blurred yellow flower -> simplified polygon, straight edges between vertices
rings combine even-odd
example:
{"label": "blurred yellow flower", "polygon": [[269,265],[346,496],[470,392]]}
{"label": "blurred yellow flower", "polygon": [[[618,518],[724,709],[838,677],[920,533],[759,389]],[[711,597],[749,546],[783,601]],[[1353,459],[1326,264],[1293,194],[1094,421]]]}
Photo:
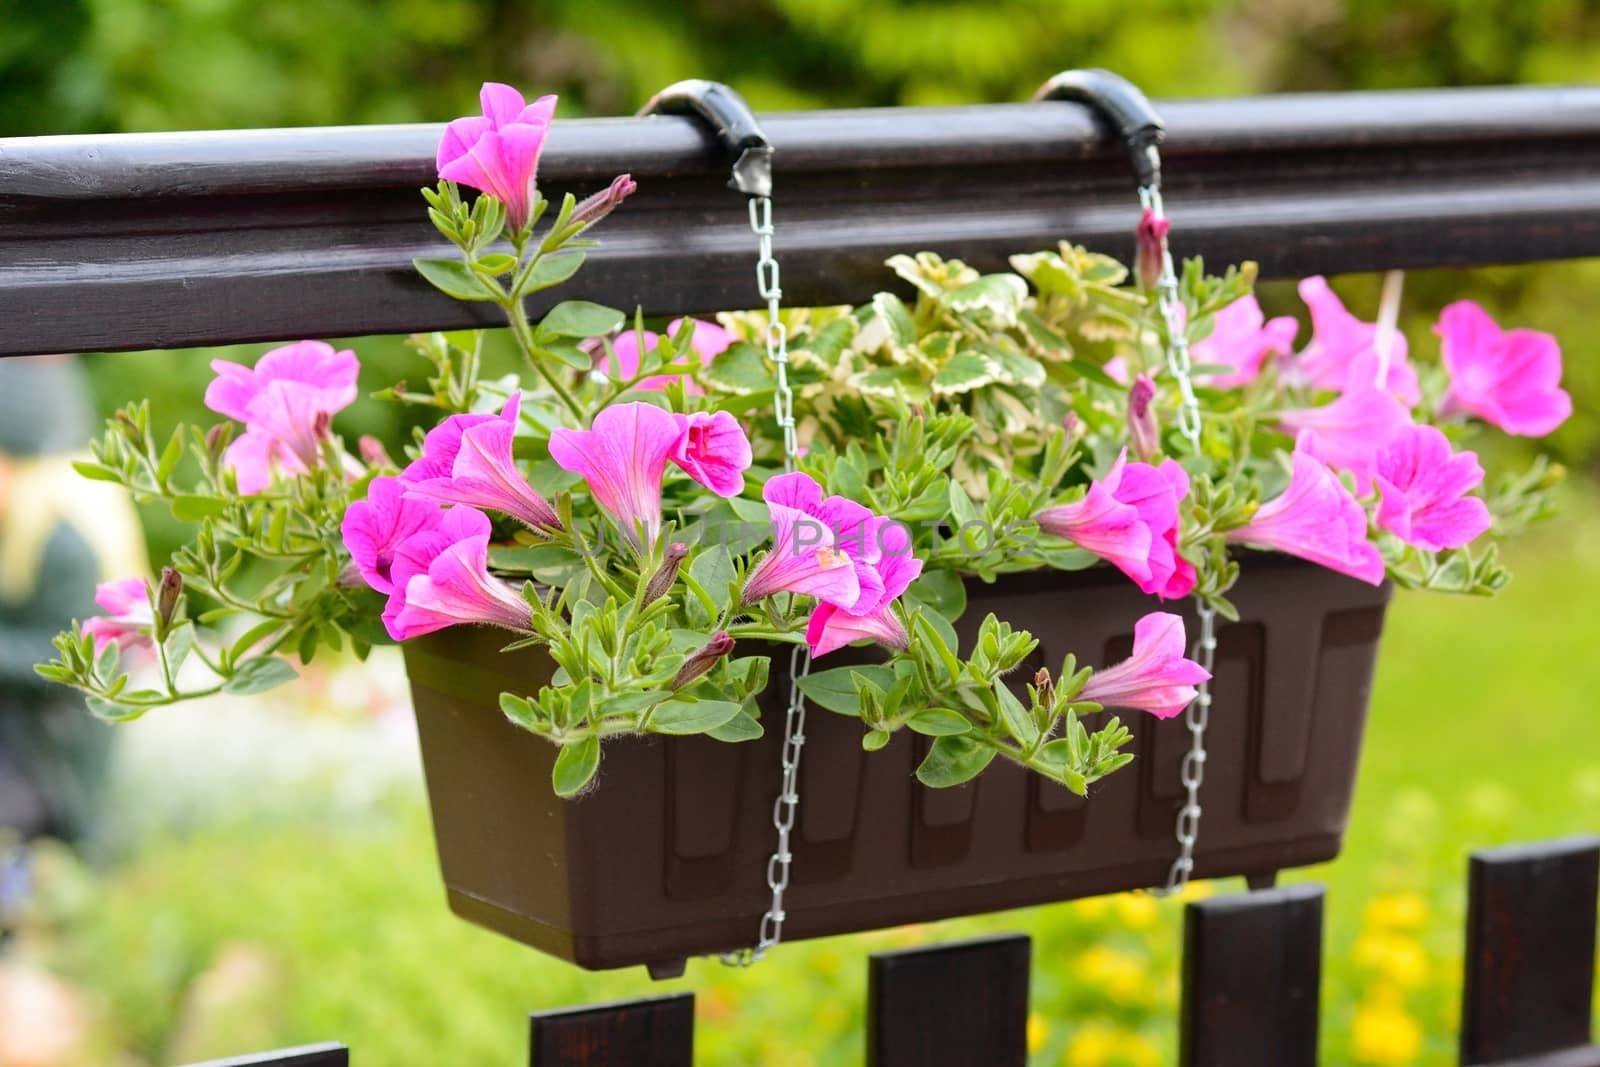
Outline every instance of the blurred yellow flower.
{"label": "blurred yellow flower", "polygon": [[1213,883],[1207,881],[1189,881],[1177,895],[1176,899],[1182,902],[1187,902],[1206,899],[1214,895]]}
{"label": "blurred yellow flower", "polygon": [[1092,921],[1104,919],[1110,910],[1109,899],[1105,897],[1084,898],[1074,902],[1073,909],[1080,917]]}
{"label": "blurred yellow flower", "polygon": [[1395,892],[1375,896],[1367,905],[1364,915],[1364,923],[1369,926],[1411,930],[1419,930],[1426,926],[1429,915],[1428,902],[1421,896],[1413,892]]}
{"label": "blurred yellow flower", "polygon": [[1159,1050],[1151,1039],[1140,1033],[1101,1023],[1090,1023],[1077,1030],[1068,1042],[1063,1061],[1066,1067],[1161,1067],[1163,1059]]}
{"label": "blurred yellow flower", "polygon": [[1036,1012],[1030,1014],[1027,1019],[1026,1038],[1027,1048],[1030,1055],[1035,1054],[1042,1048],[1048,1037],[1048,1025],[1041,1014]]}
{"label": "blurred yellow flower", "polygon": [[1149,1002],[1153,991],[1149,978],[1147,961],[1138,955],[1100,944],[1080,954],[1073,963],[1072,970],[1083,980],[1099,987],[1111,1001],[1124,1005],[1137,1005]]}
{"label": "blurred yellow flower", "polygon": [[1382,932],[1367,931],[1360,936],[1354,946],[1352,955],[1357,966],[1373,971],[1400,989],[1416,989],[1426,982],[1428,974],[1428,959],[1421,945],[1410,937]]}
{"label": "blurred yellow flower", "polygon": [[1131,930],[1146,930],[1155,926],[1159,918],[1159,906],[1156,899],[1146,894],[1132,893],[1125,893],[1112,898],[1112,906],[1120,922]]}
{"label": "blurred yellow flower", "polygon": [[1395,996],[1384,996],[1381,992],[1357,1007],[1352,1021],[1351,1036],[1352,1054],[1357,1061],[1382,1067],[1400,1067],[1414,1062],[1420,1052],[1423,1039],[1421,1028]]}

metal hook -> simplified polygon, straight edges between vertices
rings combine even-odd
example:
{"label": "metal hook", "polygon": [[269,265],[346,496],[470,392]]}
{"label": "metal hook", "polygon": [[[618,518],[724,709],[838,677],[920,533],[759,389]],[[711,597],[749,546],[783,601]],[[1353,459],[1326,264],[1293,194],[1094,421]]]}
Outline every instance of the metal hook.
{"label": "metal hook", "polygon": [[1081,69],[1061,72],[1045,82],[1034,96],[1033,100],[1067,100],[1087,105],[1125,147],[1140,186],[1160,189],[1160,158],[1158,148],[1164,137],[1165,126],[1159,114],[1142,91],[1122,76],[1102,69]]}
{"label": "metal hook", "polygon": [[771,163],[774,150],[749,106],[739,93],[726,84],[702,79],[692,79],[674,83],[654,95],[640,111],[640,115],[665,114],[694,116],[708,124],[730,156],[735,157],[729,186],[752,197],[767,197],[772,195]]}

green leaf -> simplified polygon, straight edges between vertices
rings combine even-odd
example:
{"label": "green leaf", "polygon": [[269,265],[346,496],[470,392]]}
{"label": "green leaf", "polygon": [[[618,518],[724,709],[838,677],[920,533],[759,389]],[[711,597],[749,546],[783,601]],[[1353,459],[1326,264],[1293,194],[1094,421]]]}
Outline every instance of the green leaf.
{"label": "green leaf", "polygon": [[499,705],[502,711],[510,721],[526,728],[531,728],[534,722],[538,721],[539,717],[530,701],[523,697],[509,692],[502,692],[499,696]]}
{"label": "green leaf", "polygon": [[925,611],[918,614],[915,625],[917,635],[929,648],[948,673],[951,680],[961,677],[961,666],[959,655],[959,638],[949,621],[935,611]]}
{"label": "green leaf", "polygon": [[598,769],[600,758],[600,741],[597,735],[591,734],[580,741],[562,746],[556,758],[552,772],[552,784],[556,795],[565,798],[571,797],[583,790],[593,778]]}
{"label": "green leaf", "polygon": [[96,696],[89,696],[85,698],[86,707],[97,717],[108,722],[124,722],[133,720],[145,713],[146,708],[122,704]]}
{"label": "green leaf", "polygon": [[705,733],[727,724],[742,712],[742,705],[731,701],[713,700],[673,700],[659,706],[651,718],[648,729],[653,732],[672,735],[683,735]]}
{"label": "green leaf", "polygon": [[913,731],[929,736],[955,736],[970,732],[973,725],[967,717],[954,710],[942,708],[931,708],[920,712],[910,718],[906,724]]}
{"label": "green leaf", "polygon": [[549,311],[539,325],[539,333],[548,337],[558,336],[585,338],[604,335],[621,328],[625,319],[624,312],[587,301],[574,300],[559,303]]}
{"label": "green leaf", "polygon": [[776,388],[776,376],[761,350],[751,343],[742,341],[733,344],[699,372],[699,378],[708,387],[717,392],[741,396],[770,391]]}
{"label": "green leaf", "polygon": [[868,752],[874,752],[880,750],[887,745],[891,738],[890,732],[879,729],[875,729],[864,734],[861,740],[861,747]]}
{"label": "green leaf", "polygon": [[175,676],[194,647],[195,639],[194,625],[186,622],[177,626],[168,634],[163,646],[169,669]]}
{"label": "green leaf", "polygon": [[1029,710],[1025,708],[1003,679],[996,679],[994,686],[994,691],[998,699],[1004,723],[1011,736],[1026,748],[1031,746],[1039,739],[1039,730]]}
{"label": "green leaf", "polygon": [[759,721],[747,711],[742,711],[723,725],[706,731],[707,736],[726,743],[736,743],[758,739],[763,736],[764,731]]}
{"label": "green leaf", "polygon": [[412,261],[414,267],[422,277],[439,290],[457,299],[467,301],[486,301],[494,299],[493,295],[484,289],[477,277],[460,261],[451,259],[417,258]]}
{"label": "green leaf", "polygon": [[880,292],[873,297],[872,305],[878,316],[884,320],[889,329],[891,341],[900,348],[908,348],[916,342],[916,331],[914,319],[904,303],[892,293]]}
{"label": "green leaf", "polygon": [[575,345],[548,341],[538,346],[537,352],[554,358],[574,370],[589,371],[594,369],[594,358]]}
{"label": "green leaf", "polygon": [[479,269],[495,276],[502,275],[514,268],[518,261],[511,255],[504,253],[492,253],[480,257],[476,260],[476,264]]}
{"label": "green leaf", "polygon": [[728,547],[718,544],[701,550],[692,561],[689,567],[689,574],[712,600],[719,616],[726,608],[731,597],[731,586],[737,574]]}
{"label": "green leaf", "polygon": [[[954,571],[945,569],[925,570],[906,592],[912,600],[929,608],[947,620],[954,621],[964,613],[967,603],[966,588],[960,576]],[[952,481],[952,489],[958,484]]]}
{"label": "green leaf", "polygon": [[932,386],[934,393],[944,395],[965,393],[997,381],[997,367],[987,356],[972,349],[963,349],[955,354],[934,376]]}
{"label": "green leaf", "polygon": [[227,499],[199,495],[183,494],[172,498],[171,509],[173,517],[181,521],[198,521],[221,513],[228,507]]}
{"label": "green leaf", "polygon": [[869,395],[888,397],[903,396],[909,400],[925,399],[929,393],[928,387],[922,379],[922,373],[917,367],[907,364],[871,370],[853,375],[849,380],[849,387]]}
{"label": "green leaf", "polygon": [[916,776],[923,784],[932,788],[945,788],[962,784],[974,778],[986,768],[996,755],[995,749],[967,736],[943,736],[935,740],[916,772]]}
{"label": "green leaf", "polygon": [[292,666],[284,660],[273,656],[261,656],[244,661],[236,666],[235,672],[223,685],[223,691],[235,695],[250,695],[266,691],[293,680],[298,676]]}
{"label": "green leaf", "polygon": [[541,257],[518,295],[524,295],[542,290],[564,282],[574,275],[584,262],[585,254],[581,252],[574,252]]}
{"label": "green leaf", "polygon": [[1027,296],[1027,283],[1015,274],[1002,273],[982,276],[975,281],[945,294],[943,298],[947,306],[961,312],[983,312],[1000,324],[1014,324],[1017,310]]}
{"label": "green leaf", "polygon": [[806,697],[825,710],[853,717],[859,717],[860,703],[856,683],[851,675],[861,675],[866,682],[876,685],[885,692],[896,682],[893,671],[887,667],[873,665],[834,668],[812,673],[799,679],[799,686]]}
{"label": "green leaf", "polygon": [[99,464],[86,461],[72,461],[73,469],[83,478],[90,480],[122,483],[121,475],[110,469]]}

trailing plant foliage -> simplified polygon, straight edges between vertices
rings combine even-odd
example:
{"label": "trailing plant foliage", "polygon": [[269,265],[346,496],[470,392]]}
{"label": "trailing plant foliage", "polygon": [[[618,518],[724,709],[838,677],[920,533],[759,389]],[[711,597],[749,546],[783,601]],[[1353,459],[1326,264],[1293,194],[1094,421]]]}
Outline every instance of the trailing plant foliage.
{"label": "trailing plant foliage", "polygon": [[[1474,305],[1458,302],[1440,315],[1441,364],[1413,364],[1398,333],[1349,314],[1318,278],[1302,283],[1316,332],[1295,352],[1293,320],[1265,322],[1251,294],[1253,264],[1209,276],[1198,258],[1183,263],[1176,319],[1193,354],[1199,433],[1180,432],[1184,382],[1167,359],[1174,341],[1150,289],[1162,245],[1144,243],[1136,269],[1074,245],[1012,257],[1012,271],[988,274],[926,252],[888,261],[900,285],[856,307],[785,311],[801,458],[787,470],[764,317],[735,312],[649,331],[641,317],[573,298],[530,321],[525,299],[577,277],[595,226],[636,191],[626,174],[589,199],[546,200],[534,179],[555,103],[486,84],[482,114],[451,122],[439,147],[439,187],[424,191],[430,218],[458,255],[415,261],[421,276],[450,296],[500,308],[528,375],[484,378],[479,335],[430,333],[411,340],[431,369],[420,386],[392,382],[377,395],[435,414],[438,424],[407,444],[342,440],[332,423],[356,395],[356,356],[313,340],[273,349],[252,368],[219,361],[206,403],[231,421],[156,436],[143,403],[120,410],[80,471],[166,505],[196,532],[155,585],[136,578],[101,588],[102,615],[61,636],[42,676],[83,689],[95,713],[115,721],[210,692],[254,693],[287,680],[322,650],[416,640],[452,625],[494,625],[509,651],[536,645],[549,655],[544,683],[500,696],[505,716],[561,746],[552,786],[570,796],[592,782],[609,736],[705,734],[730,744],[759,738],[773,657],[799,645],[822,663],[799,684],[816,706],[861,719],[865,749],[880,749],[902,728],[934,738],[917,777],[934,787],[967,782],[1000,756],[1078,792],[1128,762],[1129,729],[1109,708],[1178,715],[1209,675],[1188,657],[1182,621],[1161,603],[1194,595],[1230,619],[1240,554],[1251,546],[1298,555],[1363,581],[1486,595],[1507,580],[1489,541],[1545,516],[1560,470],[1543,462],[1481,494],[1482,466],[1460,444],[1483,423],[1526,436],[1548,433],[1570,412],[1553,338],[1499,327]],[[966,609],[964,580],[1109,564],[1154,599],[1125,662],[1093,668],[1071,657],[1026,679],[1015,675],[1039,641],[990,614],[964,644],[953,625]],[[866,641],[877,657],[832,667],[825,657]],[[1147,218],[1140,237],[1164,239]]]}

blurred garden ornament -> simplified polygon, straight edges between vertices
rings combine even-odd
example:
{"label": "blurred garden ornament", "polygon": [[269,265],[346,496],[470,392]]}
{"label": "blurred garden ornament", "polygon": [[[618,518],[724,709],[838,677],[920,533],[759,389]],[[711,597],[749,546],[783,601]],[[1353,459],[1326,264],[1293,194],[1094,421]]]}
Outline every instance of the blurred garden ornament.
{"label": "blurred garden ornament", "polygon": [[[428,214],[459,254],[415,263],[443,293],[500,308],[529,374],[486,379],[476,336],[429,334],[411,341],[434,368],[424,388],[394,385],[379,395],[429,411],[434,426],[408,447],[365,442],[353,456],[333,427],[354,386],[353,357],[312,341],[273,350],[251,370],[223,366],[212,407],[237,421],[156,441],[144,404],[118,412],[82,473],[123,484],[199,526],[171,572],[212,606],[192,619],[173,579],[57,640],[58,659],[39,673],[85,690],[96,713],[116,720],[207,692],[255,693],[287,680],[322,649],[401,641],[413,690],[442,870],[457,913],[589,968],[645,963],[659,976],[706,952],[749,963],[777,942],[1231,873],[1259,880],[1336,855],[1346,822],[1379,633],[1391,584],[1483,595],[1506,580],[1492,549],[1475,543],[1543,516],[1559,471],[1543,464],[1484,493],[1478,459],[1458,446],[1475,419],[1546,418],[1560,405],[1544,336],[1451,327],[1448,365],[1419,373],[1390,330],[1356,320],[1316,278],[1303,283],[1316,329],[1297,355],[1285,320],[1266,320],[1251,296],[1252,263],[1211,277],[1197,259],[1175,266],[1160,188],[1159,119],[1136,89],[1106,72],[1067,72],[1041,93],[1087,102],[1127,148],[1139,183],[1135,269],[1066,242],[989,275],[925,252],[887,261],[909,295],[882,291],[857,308],[783,308],[773,220],[773,149],[736,92],[710,82],[675,85],[649,108],[704,121],[731,167],[756,237],[759,308],[647,331],[640,316],[572,299],[531,323],[523,300],[578,273],[594,227],[636,191],[625,174],[587,200],[547,201],[535,180],[554,102],[485,85],[482,114],[448,126]],[[1486,407],[1484,370],[1504,351],[1527,354],[1540,380],[1513,414]]]}

